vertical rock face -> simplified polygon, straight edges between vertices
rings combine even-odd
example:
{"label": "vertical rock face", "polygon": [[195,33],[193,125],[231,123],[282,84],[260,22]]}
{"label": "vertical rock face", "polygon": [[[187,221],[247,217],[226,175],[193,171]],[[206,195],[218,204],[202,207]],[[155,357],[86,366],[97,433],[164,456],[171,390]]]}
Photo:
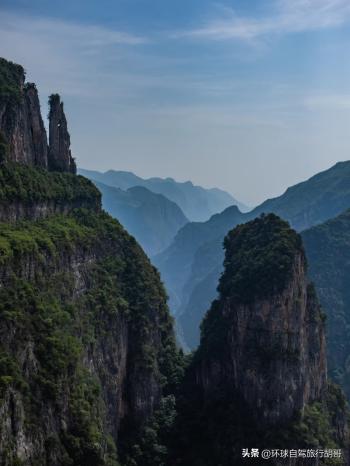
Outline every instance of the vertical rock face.
{"label": "vertical rock face", "polygon": [[67,127],[67,122],[64,111],[63,105],[58,94],[54,94],[50,96],[49,103],[50,107],[49,116],[49,156],[48,161],[49,169],[53,171],[58,171],[76,173],[76,165],[74,160],[72,157],[70,149],[70,136]]}
{"label": "vertical rock face", "polygon": [[[220,383],[239,392],[255,414],[260,423],[272,426],[288,421],[299,411],[303,410],[306,405],[322,398],[326,388],[326,367],[324,327],[320,309],[314,289],[306,277],[306,262],[300,238],[287,224],[274,215],[269,215],[239,227],[228,235],[225,242],[226,248],[225,271],[221,279],[219,289],[221,296],[209,312],[204,323],[201,346],[208,350],[199,367],[197,377],[207,394]],[[213,330],[221,334],[220,342],[213,340]]]}
{"label": "vertical rock face", "polygon": [[47,168],[47,140],[45,128],[41,117],[39,100],[37,91],[34,84],[24,84],[25,79],[23,67],[0,59],[0,131],[2,142],[7,145],[6,159],[15,162],[23,163],[29,165],[34,165]]}
{"label": "vertical rock face", "polygon": [[39,99],[37,90],[35,84],[26,84],[24,90],[26,111],[29,124],[29,138],[31,145],[31,161],[33,165],[47,168],[47,154],[48,150],[47,143],[47,137],[46,132],[41,115]]}

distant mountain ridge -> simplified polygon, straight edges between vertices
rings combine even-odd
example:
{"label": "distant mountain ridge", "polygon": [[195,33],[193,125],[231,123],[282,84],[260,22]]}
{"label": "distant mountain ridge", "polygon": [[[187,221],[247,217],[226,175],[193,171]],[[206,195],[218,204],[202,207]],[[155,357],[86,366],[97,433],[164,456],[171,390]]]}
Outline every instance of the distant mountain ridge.
{"label": "distant mountain ridge", "polygon": [[212,215],[222,211],[226,208],[232,205],[237,205],[241,211],[247,211],[248,207],[237,200],[225,191],[215,188],[207,189],[200,186],[195,186],[191,181],[183,182],[178,182],[171,178],[160,178],[156,177],[144,179],[130,172],[110,170],[104,173],[80,168],[78,172],[82,175],[90,179],[124,190],[137,186],[141,186],[146,188],[155,193],[163,195],[178,205],[190,221],[207,221]]}
{"label": "distant mountain ridge", "polygon": [[119,220],[129,233],[135,237],[149,256],[153,256],[166,248],[171,242],[175,236],[178,230],[186,224],[188,220],[178,205],[171,201],[161,194],[156,194],[144,187],[137,186],[124,190],[105,185],[96,181],[94,182],[102,194],[102,204],[104,209],[115,218]]}
{"label": "distant mountain ridge", "polygon": [[[222,241],[227,232],[238,224],[246,222],[257,217],[262,213],[274,213],[290,222],[291,226],[299,231],[312,227],[338,215],[350,207],[350,161],[338,163],[329,169],[319,173],[307,180],[287,189],[281,196],[266,201],[248,213],[242,213],[235,207],[230,207],[221,213],[212,217],[209,221],[201,223],[190,223],[181,229],[168,249],[155,258],[155,263],[161,272],[162,277],[166,284],[171,300],[172,309],[178,316],[183,328],[184,336],[191,340],[186,343],[193,347],[198,344],[199,332],[199,324],[211,301],[216,295],[216,286],[222,267],[223,254],[222,247]],[[198,287],[205,288],[207,296],[205,301],[202,294],[198,299]],[[214,282],[209,284],[209,275]],[[201,284],[202,280],[206,282],[205,286]],[[209,260],[202,260],[208,256]]]}
{"label": "distant mountain ridge", "polygon": [[328,169],[318,173],[307,180],[288,188],[282,195],[272,199],[267,200],[248,213],[247,217],[251,219],[264,212],[272,212],[288,220],[293,228],[299,231],[309,228],[314,225],[319,224],[338,215],[350,206],[350,160],[337,163]]}

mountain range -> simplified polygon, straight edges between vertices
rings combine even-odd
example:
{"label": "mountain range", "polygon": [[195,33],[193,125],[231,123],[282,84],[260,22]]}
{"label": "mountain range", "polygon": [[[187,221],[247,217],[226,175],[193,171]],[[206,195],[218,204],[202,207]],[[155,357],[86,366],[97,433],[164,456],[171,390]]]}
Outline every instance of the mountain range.
{"label": "mountain range", "polygon": [[207,189],[200,186],[195,186],[191,181],[183,182],[178,182],[171,178],[155,178],[144,179],[130,172],[110,170],[104,173],[96,171],[86,170],[81,168],[77,171],[82,175],[94,181],[100,182],[106,185],[116,187],[125,190],[137,186],[144,187],[157,194],[161,194],[178,205],[190,221],[204,221],[209,219],[212,215],[222,211],[229,206],[236,205],[243,211],[248,210],[247,206],[235,199],[228,193],[222,190],[215,188]]}

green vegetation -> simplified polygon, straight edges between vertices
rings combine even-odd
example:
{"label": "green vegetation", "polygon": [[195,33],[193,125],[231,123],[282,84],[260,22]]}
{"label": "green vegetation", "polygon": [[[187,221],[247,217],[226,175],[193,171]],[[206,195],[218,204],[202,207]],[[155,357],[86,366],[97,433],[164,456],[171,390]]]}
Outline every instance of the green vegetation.
{"label": "green vegetation", "polygon": [[[223,351],[226,343],[227,328],[230,324],[222,313],[222,300],[229,299],[240,304],[248,304],[261,299],[268,299],[284,290],[292,276],[293,267],[297,254],[301,254],[304,261],[304,252],[300,235],[290,228],[289,224],[273,214],[259,216],[260,217],[250,222],[238,226],[228,233],[224,241],[225,253],[224,265],[225,269],[220,279],[218,289],[220,295],[219,299],[214,301],[201,324],[201,333],[202,343],[195,357],[200,357],[201,352]],[[260,351],[258,357],[264,362],[264,352]]]}
{"label": "green vegetation", "polygon": [[86,178],[68,173],[48,172],[44,169],[22,165],[20,164],[11,163],[0,166],[0,203],[8,203],[18,201],[30,205],[40,202],[47,201],[54,201],[57,203],[77,202],[82,201],[92,207],[100,205],[100,194],[96,187]]}
{"label": "green vegetation", "polygon": [[24,390],[27,388],[20,373],[20,370],[17,361],[8,353],[0,349],[0,375],[0,393],[0,402],[6,391],[9,386],[12,386],[19,389]]}
{"label": "green vegetation", "polygon": [[59,260],[63,252],[73,252],[79,246],[82,250],[87,252],[94,248],[103,247],[104,242],[111,237],[118,240],[118,233],[123,231],[120,225],[104,213],[99,214],[91,212],[85,209],[78,209],[73,211],[70,216],[60,215],[53,216],[36,222],[24,221],[13,224],[0,224],[0,263],[4,265],[15,259],[14,265],[27,256],[37,261],[38,270],[40,265],[45,266],[48,256],[52,260]]}
{"label": "green vegetation", "polygon": [[1,163],[6,160],[7,157],[9,152],[9,148],[8,143],[3,133],[0,130],[0,163]]}
{"label": "green vegetation", "polygon": [[[276,433],[279,442],[304,448],[319,449],[340,449],[348,447],[344,443],[344,439],[340,439],[338,429],[343,429],[342,425],[347,419],[346,415],[348,408],[343,394],[339,387],[330,382],[328,388],[325,399],[306,406],[303,413],[299,415],[298,419],[290,425]],[[324,458],[321,464],[326,466],[340,466],[344,463],[342,458]]]}
{"label": "green vegetation", "polygon": [[[88,180],[71,174],[55,173],[32,167],[2,163],[0,167],[0,203],[4,210],[15,203],[37,208],[41,204],[56,204],[69,214],[52,215],[42,220],[0,224],[0,257],[1,275],[0,298],[0,410],[5,413],[5,429],[10,438],[0,461],[8,466],[20,466],[21,461],[15,452],[16,429],[23,430],[24,438],[37,437],[46,450],[30,460],[32,465],[57,464],[68,466],[164,466],[169,464],[203,466],[239,464],[242,446],[264,447],[268,441],[275,446],[287,439],[306,446],[338,447],[336,427],[344,418],[345,404],[340,392],[330,386],[327,400],[312,403],[291,426],[283,426],[276,432],[266,432],[257,426],[242,397],[230,387],[215,386],[213,397],[205,400],[202,389],[191,373],[196,364],[205,364],[200,349],[193,358],[185,378],[185,358],[176,348],[173,333],[173,323],[166,306],[166,295],[158,274],[134,239],[119,224],[100,210],[100,194]],[[222,297],[249,303],[255,299],[266,299],[285,288],[291,275],[296,253],[304,255],[300,238],[287,224],[272,214],[238,227],[226,237],[225,272],[218,287]],[[304,190],[288,190],[285,196],[293,206],[290,210],[283,200],[271,201],[246,216],[233,207],[205,224],[191,224],[176,237],[180,247],[172,248],[165,261],[180,288],[198,247],[216,242],[207,252],[198,282],[208,277],[206,267],[216,270],[220,239],[232,226],[261,212],[271,210],[288,216],[298,228],[328,217],[348,201],[348,186],[337,175],[331,191],[339,194],[325,198],[322,184],[317,179],[310,191],[318,203],[312,210]],[[0,58],[0,98],[6,109],[9,124],[23,96],[24,69]],[[203,324],[204,350],[224,351],[228,325],[221,313],[221,301],[215,301]],[[144,211],[145,226],[152,222],[150,214],[158,206],[162,221],[165,204],[152,194]],[[7,134],[0,133],[0,161],[5,163],[8,153]],[[145,189],[133,188],[131,201],[145,204]],[[280,348],[274,346],[259,352],[260,361],[272,359],[269,351],[277,352]],[[187,220],[180,214],[176,222],[170,225],[170,234]],[[50,96],[50,105],[58,101],[59,95]],[[119,448],[117,452],[115,440],[117,430]],[[119,419],[118,406],[125,416]],[[287,354],[292,361],[295,355],[291,352]],[[153,402],[157,408],[151,416]],[[140,209],[134,217],[139,221]]]}
{"label": "green vegetation", "polygon": [[49,97],[49,98],[48,102],[49,106],[56,104],[59,102],[60,102],[60,95],[56,93],[57,94],[51,94]]}
{"label": "green vegetation", "polygon": [[[166,296],[156,271],[135,241],[118,223],[106,214],[78,208],[69,215],[59,215],[35,222],[23,221],[13,225],[2,224],[0,228],[0,254],[3,270],[7,271],[7,287],[0,287],[0,328],[7,328],[15,340],[2,339],[0,351],[0,399],[10,386],[20,393],[25,404],[25,416],[27,429],[38,429],[43,409],[50,407],[60,420],[61,412],[69,412],[69,422],[57,437],[47,438],[46,442],[64,449],[62,465],[118,466],[118,461],[115,445],[106,428],[106,414],[102,394],[101,381],[108,377],[108,367],[102,368],[93,374],[86,370],[84,359],[88,351],[92,359],[100,350],[101,341],[110,342],[111,348],[120,337],[120,321],[127,322],[131,344],[129,373],[153,378],[161,383],[166,394],[172,391],[182,378],[181,354],[176,351],[171,319],[166,306]],[[83,259],[84,293],[77,291],[76,276],[67,264],[76,257]],[[30,369],[24,371],[21,355],[31,346],[33,353],[28,355],[25,364]],[[136,435],[136,431],[129,433],[131,442]],[[153,338],[158,342],[152,345]]]}
{"label": "green vegetation", "polygon": [[[21,394],[25,404],[25,420],[27,429],[38,429],[43,410],[49,406],[60,416],[60,411],[68,409],[72,419],[71,423],[58,439],[47,438],[46,443],[57,442],[64,445],[66,453],[64,465],[105,465],[103,458],[104,447],[107,442],[102,423],[103,417],[100,406],[98,381],[85,370],[82,364],[83,347],[81,339],[76,335],[79,307],[71,303],[73,276],[60,274],[46,279],[42,275],[36,283],[13,277],[7,289],[0,289],[0,324],[14,330],[17,337],[16,352],[0,359],[0,381],[4,380]],[[26,364],[31,366],[30,374],[23,374],[18,366],[19,356],[31,342],[33,346],[33,354],[27,356]],[[64,406],[68,399],[68,406]]]}
{"label": "green vegetation", "polygon": [[4,58],[0,58],[0,97],[2,101],[14,103],[18,103],[22,99],[21,85],[24,80],[24,70],[22,66],[6,60]]}
{"label": "green vegetation", "polygon": [[138,443],[132,446],[124,462],[125,466],[167,466],[169,458],[169,453],[167,445],[170,441],[173,434],[173,429],[176,416],[175,396],[169,395],[161,400],[160,405],[144,428],[140,436]]}
{"label": "green vegetation", "polygon": [[[62,466],[166,466],[176,457],[179,465],[210,466],[214,464],[231,465],[233,459],[239,460],[241,444],[246,445],[248,439],[258,448],[265,440],[240,398],[226,393],[219,393],[217,398],[203,406],[200,392],[184,378],[184,356],[176,350],[165,294],[157,272],[132,237],[128,235],[119,223],[106,214],[85,209],[76,209],[68,215],[57,215],[34,222],[27,221],[0,225],[0,263],[6,274],[6,287],[0,287],[0,326],[8,330],[0,345],[0,406],[10,388],[22,398],[25,414],[25,430],[39,430],[44,410],[50,409],[64,426],[54,434],[48,433],[44,443],[48,452],[60,451]],[[135,419],[121,434],[122,441],[119,453],[107,427],[105,399],[109,374],[106,360],[100,367],[101,345],[110,349],[120,336],[121,322],[128,326],[129,350],[128,377],[136,384],[146,380],[154,380],[163,387],[163,397],[158,408],[145,424]],[[288,279],[292,264],[292,253],[302,252],[300,239],[285,223],[274,216],[268,216],[251,223],[251,235],[242,227],[237,228],[238,240],[232,232],[227,239],[227,268],[242,264],[244,247],[255,253],[246,258],[251,265],[259,254],[265,259],[255,267],[254,274],[273,269],[272,263],[277,263],[272,287],[267,289],[257,280],[255,294],[266,297],[280,288]],[[330,416],[336,415],[341,398],[336,392],[330,399],[328,413],[320,403],[307,407],[304,415],[286,432],[307,444],[336,445]],[[225,327],[218,311],[219,301],[213,304],[212,316],[205,321],[203,331],[222,344]],[[84,268],[67,266],[78,257]],[[94,366],[94,371],[87,370],[86,363],[87,356]],[[281,250],[288,252],[281,261],[279,254]],[[227,289],[231,294],[233,285],[230,281]],[[10,458],[14,466],[19,459]],[[245,269],[239,266],[242,276]],[[193,361],[198,361],[199,351]],[[279,433],[273,439],[277,442]]]}
{"label": "green vegetation", "polygon": [[250,222],[238,226],[227,235],[224,241],[226,253],[224,264],[225,271],[220,280],[218,289],[222,296],[229,297],[241,302],[247,303],[259,299],[266,299],[282,291],[291,277],[294,262],[297,253],[304,255],[300,236],[290,228],[289,224],[273,214],[260,217]]}

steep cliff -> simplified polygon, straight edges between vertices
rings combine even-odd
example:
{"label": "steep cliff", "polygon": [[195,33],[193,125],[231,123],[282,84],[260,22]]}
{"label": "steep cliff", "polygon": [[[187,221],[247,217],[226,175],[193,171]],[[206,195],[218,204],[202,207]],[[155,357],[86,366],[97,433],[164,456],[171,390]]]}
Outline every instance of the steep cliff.
{"label": "steep cliff", "polygon": [[[305,256],[300,236],[285,222],[271,214],[237,227],[225,239],[225,269],[219,283],[219,298],[213,303],[202,324],[200,345],[189,369],[180,406],[178,450],[183,452],[182,464],[215,465],[248,464],[241,456],[242,448],[304,448],[309,447],[330,448],[336,444],[343,446],[348,441],[344,400],[338,390],[327,385],[324,321],[313,285],[307,280]],[[186,424],[191,424],[191,431],[186,430]],[[310,459],[308,464],[320,464]],[[280,464],[277,459],[270,464]]]}
{"label": "steep cliff", "polygon": [[[0,465],[5,466],[92,466],[101,465],[138,464],[133,447],[141,440],[143,429],[163,407],[171,405],[171,393],[181,374],[181,357],[176,348],[171,320],[166,303],[166,296],[157,272],[136,242],[119,223],[101,210],[101,195],[90,181],[74,174],[69,154],[69,141],[65,117],[60,113],[62,131],[51,147],[60,148],[55,154],[55,172],[48,171],[39,156],[43,147],[34,136],[36,127],[32,121],[41,122],[40,113],[25,113],[25,90],[22,68],[3,61],[0,77],[0,108],[5,109],[6,117],[2,122],[8,122],[8,88],[18,100],[11,109],[13,119],[11,124],[2,126],[6,156],[0,165]],[[28,142],[35,140],[34,150],[25,152]],[[53,112],[56,116],[64,108],[59,104]],[[35,86],[29,85],[30,93],[36,93]],[[21,131],[32,126],[33,131]],[[20,78],[11,80],[13,74]]]}
{"label": "steep cliff", "polygon": [[23,68],[19,65],[12,64],[1,58],[0,59],[0,92],[1,96],[0,109],[0,141],[2,144],[0,151],[1,160],[5,158],[14,162],[18,162],[43,167],[47,167],[47,142],[46,133],[41,115],[37,90],[34,84],[25,84],[25,78]]}
{"label": "steep cliff", "polygon": [[74,160],[72,157],[70,149],[70,137],[67,126],[67,122],[64,111],[63,102],[61,102],[59,94],[52,94],[49,99],[49,141],[48,164],[50,170],[65,172],[76,173],[76,165]]}

